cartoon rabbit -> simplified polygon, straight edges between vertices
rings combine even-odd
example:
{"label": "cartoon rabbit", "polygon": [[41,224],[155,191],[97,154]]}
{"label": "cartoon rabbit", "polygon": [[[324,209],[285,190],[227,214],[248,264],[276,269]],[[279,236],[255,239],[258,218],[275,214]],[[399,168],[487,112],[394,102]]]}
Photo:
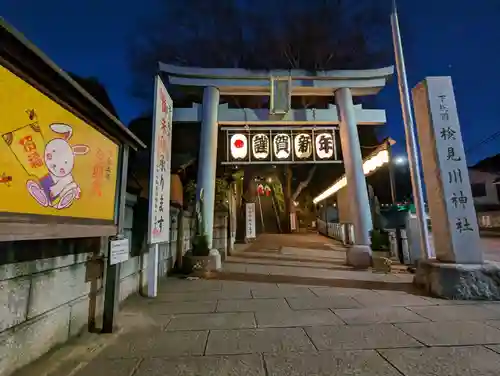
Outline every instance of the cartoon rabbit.
{"label": "cartoon rabbit", "polygon": [[74,157],[77,155],[84,155],[88,153],[90,149],[87,145],[80,144],[71,146],[68,142],[72,135],[72,127],[66,124],[55,123],[50,125],[52,131],[62,136],[54,138],[46,144],[44,152],[44,161],[49,173],[38,181],[30,180],[27,183],[28,190],[38,203],[43,206],[51,206],[57,209],[63,209],[69,207],[77,199],[79,199],[81,191],[79,185],[75,182],[71,172],[74,166]]}

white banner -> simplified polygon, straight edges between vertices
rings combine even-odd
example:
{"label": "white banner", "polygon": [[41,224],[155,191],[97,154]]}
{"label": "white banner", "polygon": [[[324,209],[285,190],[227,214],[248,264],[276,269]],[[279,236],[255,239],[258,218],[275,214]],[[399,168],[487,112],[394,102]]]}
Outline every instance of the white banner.
{"label": "white banner", "polygon": [[153,126],[151,150],[151,155],[149,201],[149,244],[155,244],[169,241],[170,223],[170,185],[172,121],[173,103],[160,77],[157,75],[155,85],[155,105],[153,121]]}
{"label": "white banner", "polygon": [[246,237],[247,239],[251,239],[256,238],[256,231],[255,224],[256,226],[255,209],[255,203],[246,203]]}
{"label": "white banner", "polygon": [[290,227],[292,231],[296,231],[297,230],[296,221],[296,213],[290,213]]}

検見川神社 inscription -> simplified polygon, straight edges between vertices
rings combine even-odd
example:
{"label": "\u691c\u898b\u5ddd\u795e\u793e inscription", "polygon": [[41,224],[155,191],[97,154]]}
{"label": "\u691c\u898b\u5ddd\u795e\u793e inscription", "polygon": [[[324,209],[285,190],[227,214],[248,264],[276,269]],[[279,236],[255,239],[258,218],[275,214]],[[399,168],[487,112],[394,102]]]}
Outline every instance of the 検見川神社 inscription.
{"label": "\u691c\u898b\u5ddd\u795e\u793e inscription", "polygon": [[439,261],[461,263],[479,263],[483,261],[480,245],[476,214],[474,207],[460,127],[451,78],[447,77],[430,77],[413,89],[413,94],[423,166],[432,225],[436,256]]}

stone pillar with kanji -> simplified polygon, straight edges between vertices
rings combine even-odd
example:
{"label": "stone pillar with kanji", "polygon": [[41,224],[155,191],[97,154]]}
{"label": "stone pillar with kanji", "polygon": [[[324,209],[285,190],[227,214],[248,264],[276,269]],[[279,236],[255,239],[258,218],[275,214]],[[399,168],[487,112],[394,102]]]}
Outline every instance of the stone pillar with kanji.
{"label": "stone pillar with kanji", "polygon": [[428,77],[413,89],[413,97],[426,190],[431,221],[436,260],[426,260],[419,263],[415,282],[423,286],[435,295],[457,299],[480,299],[500,297],[499,285],[491,275],[497,269],[494,265],[483,262],[483,256],[475,208],[471,188],[451,77]]}

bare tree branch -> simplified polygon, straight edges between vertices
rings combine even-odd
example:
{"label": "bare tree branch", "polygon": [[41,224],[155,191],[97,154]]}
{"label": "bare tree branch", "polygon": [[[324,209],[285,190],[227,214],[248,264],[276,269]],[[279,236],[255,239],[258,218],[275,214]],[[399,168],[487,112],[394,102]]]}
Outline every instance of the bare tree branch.
{"label": "bare tree branch", "polygon": [[[388,65],[392,60],[391,36],[389,18],[391,0],[274,0],[163,0],[154,17],[145,20],[138,27],[130,46],[130,64],[134,79],[133,94],[152,103],[153,88],[153,78],[156,73],[158,61],[184,66],[243,68],[256,70],[287,69],[302,69],[310,71],[375,68]],[[312,170],[305,166],[294,168],[294,173],[306,179],[300,184],[302,191],[313,178],[318,187],[332,182],[340,171],[341,167],[322,165]],[[268,105],[268,98],[246,96],[238,98],[221,98],[231,106],[257,108],[263,108]],[[306,108],[325,108],[334,101],[333,97],[304,98],[292,97],[292,106]],[[364,127],[359,130],[361,143],[370,145],[378,141],[373,127]],[[178,101],[177,95],[186,95],[171,90],[174,101]]]}

